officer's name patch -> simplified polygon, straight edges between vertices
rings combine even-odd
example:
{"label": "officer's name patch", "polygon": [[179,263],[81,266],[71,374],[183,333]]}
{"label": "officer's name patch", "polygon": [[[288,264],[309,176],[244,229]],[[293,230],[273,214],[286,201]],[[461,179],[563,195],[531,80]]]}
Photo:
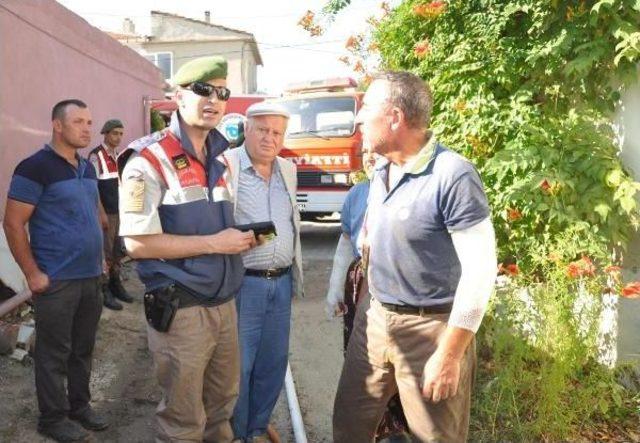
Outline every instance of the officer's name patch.
{"label": "officer's name patch", "polygon": [[123,203],[125,212],[131,212],[136,213],[143,212],[144,208],[144,192],[145,184],[143,180],[130,179],[124,182],[123,186],[124,188],[124,201]]}
{"label": "officer's name patch", "polygon": [[174,166],[177,170],[181,170],[186,168],[190,165],[188,158],[185,154],[180,154],[171,158]]}

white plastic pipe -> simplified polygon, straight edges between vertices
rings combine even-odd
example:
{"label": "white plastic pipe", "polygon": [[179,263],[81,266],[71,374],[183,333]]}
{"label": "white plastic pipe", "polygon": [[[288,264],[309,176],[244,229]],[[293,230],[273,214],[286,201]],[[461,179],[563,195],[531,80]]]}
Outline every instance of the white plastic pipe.
{"label": "white plastic pipe", "polygon": [[301,414],[301,412],[297,396],[291,370],[290,366],[288,363],[285,380],[285,386],[288,403],[294,435],[295,443],[307,443],[307,439]]}

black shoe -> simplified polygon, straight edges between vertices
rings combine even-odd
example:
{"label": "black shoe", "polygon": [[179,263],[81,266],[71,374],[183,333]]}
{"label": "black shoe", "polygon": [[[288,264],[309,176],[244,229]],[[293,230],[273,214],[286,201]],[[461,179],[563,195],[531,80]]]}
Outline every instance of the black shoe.
{"label": "black shoe", "polygon": [[104,306],[109,309],[114,310],[122,310],[123,306],[114,298],[114,296],[106,284],[102,286],[103,302]]}
{"label": "black shoe", "polygon": [[76,421],[86,429],[94,431],[100,431],[106,429],[109,425],[109,423],[105,417],[97,412],[91,408],[87,408],[83,413],[77,414],[70,413],[69,418]]}
{"label": "black shoe", "polygon": [[127,303],[132,303],[133,299],[127,292],[118,277],[111,277],[109,281],[109,289],[114,296],[120,300]]}
{"label": "black shoe", "polygon": [[82,427],[66,418],[54,423],[43,425],[39,424],[37,429],[39,433],[56,441],[61,442],[80,442],[87,441],[89,434]]}

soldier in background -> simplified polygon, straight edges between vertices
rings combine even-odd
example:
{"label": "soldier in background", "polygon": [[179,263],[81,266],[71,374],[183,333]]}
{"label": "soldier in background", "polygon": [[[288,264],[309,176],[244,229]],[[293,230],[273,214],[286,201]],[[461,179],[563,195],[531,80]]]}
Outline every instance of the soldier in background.
{"label": "soldier in background", "polygon": [[111,119],[104,123],[101,132],[104,137],[103,142],[90,153],[89,158],[95,169],[97,174],[100,199],[108,220],[108,226],[105,226],[103,239],[104,253],[107,269],[107,273],[102,278],[103,303],[105,307],[114,310],[121,310],[122,306],[115,298],[130,304],[134,300],[127,292],[121,283],[120,274],[120,262],[124,255],[121,240],[118,234],[119,228],[118,197],[118,174],[116,160],[119,146],[122,140],[124,128],[122,122],[116,119]]}

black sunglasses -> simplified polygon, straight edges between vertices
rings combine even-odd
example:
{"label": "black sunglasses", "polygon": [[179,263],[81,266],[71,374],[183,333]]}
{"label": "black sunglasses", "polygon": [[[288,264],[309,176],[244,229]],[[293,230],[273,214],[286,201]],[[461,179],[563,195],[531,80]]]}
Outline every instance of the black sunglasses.
{"label": "black sunglasses", "polygon": [[216,95],[218,100],[223,101],[227,101],[230,97],[231,92],[228,88],[220,86],[215,86],[208,83],[202,82],[194,82],[190,86],[186,87],[196,94],[203,97],[211,97],[214,91]]}

